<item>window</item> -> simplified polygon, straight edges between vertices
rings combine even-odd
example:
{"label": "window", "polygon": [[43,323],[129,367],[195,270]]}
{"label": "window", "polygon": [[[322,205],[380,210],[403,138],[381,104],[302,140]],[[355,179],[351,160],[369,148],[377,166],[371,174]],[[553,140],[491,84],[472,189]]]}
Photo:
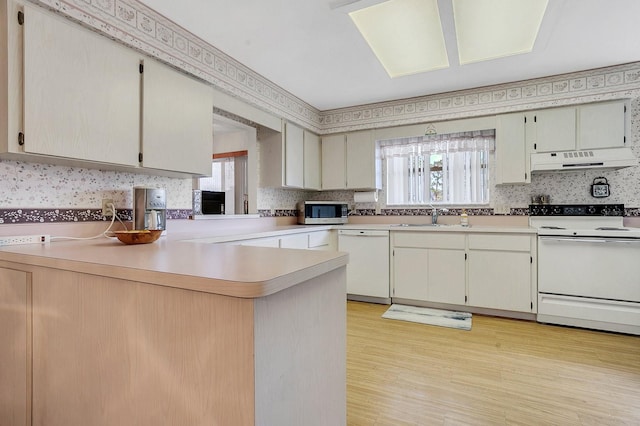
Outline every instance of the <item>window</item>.
{"label": "window", "polygon": [[386,189],[387,205],[471,204],[487,204],[489,200],[489,153],[495,149],[495,130],[490,130],[388,140],[380,141],[386,172]]}

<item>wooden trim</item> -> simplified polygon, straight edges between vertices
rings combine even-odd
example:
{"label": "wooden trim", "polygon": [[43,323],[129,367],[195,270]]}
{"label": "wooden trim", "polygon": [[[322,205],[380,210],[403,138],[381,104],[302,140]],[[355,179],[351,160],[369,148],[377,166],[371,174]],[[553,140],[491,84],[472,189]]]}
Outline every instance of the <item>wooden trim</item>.
{"label": "wooden trim", "polygon": [[247,156],[248,155],[248,151],[246,150],[242,150],[244,151],[237,151],[221,153],[214,153],[213,155],[213,159],[230,158],[236,157]]}

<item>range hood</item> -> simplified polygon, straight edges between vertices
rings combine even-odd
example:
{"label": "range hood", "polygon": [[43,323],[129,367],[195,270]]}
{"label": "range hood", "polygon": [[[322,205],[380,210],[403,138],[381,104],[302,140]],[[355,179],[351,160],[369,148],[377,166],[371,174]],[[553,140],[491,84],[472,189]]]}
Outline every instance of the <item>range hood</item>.
{"label": "range hood", "polygon": [[629,147],[621,147],[619,148],[613,148],[571,151],[564,151],[540,153],[535,153],[531,154],[531,172],[560,171],[568,171],[584,169],[617,169],[634,166],[638,165],[638,161]]}

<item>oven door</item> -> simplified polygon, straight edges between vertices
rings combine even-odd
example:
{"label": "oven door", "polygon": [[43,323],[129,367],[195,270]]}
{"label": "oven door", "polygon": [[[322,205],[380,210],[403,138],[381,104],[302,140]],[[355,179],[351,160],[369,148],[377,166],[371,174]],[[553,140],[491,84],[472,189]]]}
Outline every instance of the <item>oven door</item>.
{"label": "oven door", "polygon": [[581,237],[540,236],[538,243],[538,292],[544,293],[633,302],[640,302],[640,239]]}

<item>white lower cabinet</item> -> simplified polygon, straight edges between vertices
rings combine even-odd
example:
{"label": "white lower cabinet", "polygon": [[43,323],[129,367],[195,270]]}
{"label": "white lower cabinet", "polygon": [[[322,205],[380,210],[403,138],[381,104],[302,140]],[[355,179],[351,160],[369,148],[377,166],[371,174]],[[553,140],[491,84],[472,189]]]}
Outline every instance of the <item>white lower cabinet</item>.
{"label": "white lower cabinet", "polygon": [[448,232],[408,231],[391,232],[391,278],[392,298],[443,304],[459,305],[505,311],[536,313],[536,237],[532,234]]}
{"label": "white lower cabinet", "polygon": [[269,237],[248,239],[231,242],[227,244],[261,247],[281,248],[298,249],[323,250],[336,250],[337,246],[335,232],[330,230],[322,230],[305,233],[297,233],[293,234]]}
{"label": "white lower cabinet", "polygon": [[468,270],[468,304],[472,306],[503,310],[523,312],[535,312],[536,297],[534,253],[536,252],[536,236],[524,235],[473,234],[468,236],[469,251]]}
{"label": "white lower cabinet", "polygon": [[392,283],[393,291],[392,296],[396,298],[418,300],[431,302],[455,304],[465,304],[465,237],[464,233],[420,232],[393,232],[392,237]]}

